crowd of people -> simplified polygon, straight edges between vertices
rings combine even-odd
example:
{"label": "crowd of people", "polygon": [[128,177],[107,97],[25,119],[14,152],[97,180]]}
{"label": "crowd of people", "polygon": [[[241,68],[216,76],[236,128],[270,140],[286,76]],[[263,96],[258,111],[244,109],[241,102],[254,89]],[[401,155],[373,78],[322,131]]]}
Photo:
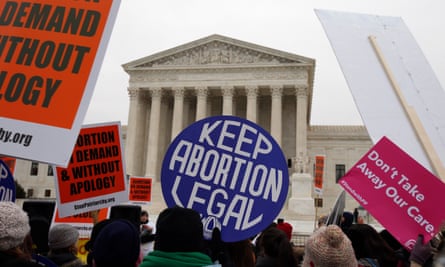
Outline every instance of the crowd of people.
{"label": "crowd of people", "polygon": [[419,236],[413,249],[409,252],[386,230],[379,232],[366,223],[356,221],[351,224],[349,214],[345,213],[339,224],[326,224],[326,217],[321,217],[317,228],[305,241],[304,247],[297,247],[292,242],[292,225],[282,219],[273,222],[259,234],[248,239],[229,243],[221,240],[221,232],[216,227],[210,240],[204,240],[203,227],[199,213],[191,209],[176,207],[167,208],[160,213],[154,225],[150,222],[146,211],[141,211],[141,220],[137,224],[124,218],[106,219],[95,224],[85,248],[88,253],[87,262],[83,263],[77,256],[79,233],[76,228],[68,224],[56,224],[48,230],[48,252],[43,255],[34,247],[30,233],[31,229],[27,213],[13,202],[0,202],[0,266],[5,267],[115,267],[142,267],[185,266],[258,267],[330,267],[334,266],[345,267],[371,266],[376,267],[445,267],[445,254],[442,250],[443,243],[432,246],[431,242],[424,242],[423,236]]}

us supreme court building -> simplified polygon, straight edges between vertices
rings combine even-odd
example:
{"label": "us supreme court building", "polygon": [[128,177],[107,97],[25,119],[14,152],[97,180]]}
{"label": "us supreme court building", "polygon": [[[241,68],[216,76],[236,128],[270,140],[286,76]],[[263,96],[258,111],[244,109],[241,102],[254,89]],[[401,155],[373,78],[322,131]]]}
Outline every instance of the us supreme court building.
{"label": "us supreme court building", "polygon": [[[224,115],[232,115],[245,118],[258,124],[269,132],[281,147],[288,161],[290,185],[288,199],[280,215],[288,219],[299,220],[312,219],[315,214],[322,215],[328,213],[342,189],[337,183],[338,179],[366,153],[373,144],[364,126],[320,125],[310,125],[314,79],[316,67],[316,60],[302,56],[219,35],[212,35],[167,50],[126,63],[122,67],[129,76],[128,90],[130,105],[125,138],[125,151],[127,174],[131,176],[149,177],[154,180],[152,198],[151,212],[156,213],[165,207],[161,192],[160,175],[162,160],[170,142],[186,127],[196,121],[209,116]],[[315,194],[313,184],[315,156],[325,155],[323,190],[321,195]],[[348,195],[345,208],[351,211],[359,205]],[[323,198],[322,207],[314,207],[314,198]]]}

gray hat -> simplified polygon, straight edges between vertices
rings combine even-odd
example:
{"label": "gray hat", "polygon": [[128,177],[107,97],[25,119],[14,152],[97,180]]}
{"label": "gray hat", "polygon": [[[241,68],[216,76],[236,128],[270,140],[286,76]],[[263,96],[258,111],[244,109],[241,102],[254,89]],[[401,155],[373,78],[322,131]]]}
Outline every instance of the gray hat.
{"label": "gray hat", "polygon": [[6,251],[12,248],[19,246],[24,240],[26,236],[30,232],[29,219],[27,213],[22,210],[19,206],[12,202],[5,202],[1,201],[0,204],[0,251]]}
{"label": "gray hat", "polygon": [[48,245],[50,249],[57,249],[68,248],[73,245],[77,242],[79,237],[79,233],[77,229],[74,227],[68,224],[56,224],[50,229],[48,237]]}

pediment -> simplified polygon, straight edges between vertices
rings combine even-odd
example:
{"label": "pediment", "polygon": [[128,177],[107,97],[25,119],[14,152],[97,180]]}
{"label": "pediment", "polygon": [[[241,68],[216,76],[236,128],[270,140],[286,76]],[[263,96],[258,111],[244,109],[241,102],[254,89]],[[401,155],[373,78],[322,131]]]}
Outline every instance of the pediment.
{"label": "pediment", "polygon": [[184,67],[212,65],[268,65],[291,64],[306,64],[313,65],[315,61],[312,59],[261,46],[218,35],[211,35],[211,36],[194,41],[156,54],[133,61],[123,65],[124,69],[141,69],[161,67]]}

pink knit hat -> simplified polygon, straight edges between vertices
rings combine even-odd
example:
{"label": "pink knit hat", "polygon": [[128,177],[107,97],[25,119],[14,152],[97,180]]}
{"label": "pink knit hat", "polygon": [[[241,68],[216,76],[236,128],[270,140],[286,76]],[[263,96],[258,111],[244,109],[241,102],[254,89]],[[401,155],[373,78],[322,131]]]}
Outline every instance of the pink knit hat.
{"label": "pink knit hat", "polygon": [[335,267],[339,266],[344,267],[357,267],[357,260],[356,260],[353,248],[349,239],[337,225],[331,225],[327,226],[322,226],[307,239],[305,243],[305,253],[303,263],[303,267]]}

